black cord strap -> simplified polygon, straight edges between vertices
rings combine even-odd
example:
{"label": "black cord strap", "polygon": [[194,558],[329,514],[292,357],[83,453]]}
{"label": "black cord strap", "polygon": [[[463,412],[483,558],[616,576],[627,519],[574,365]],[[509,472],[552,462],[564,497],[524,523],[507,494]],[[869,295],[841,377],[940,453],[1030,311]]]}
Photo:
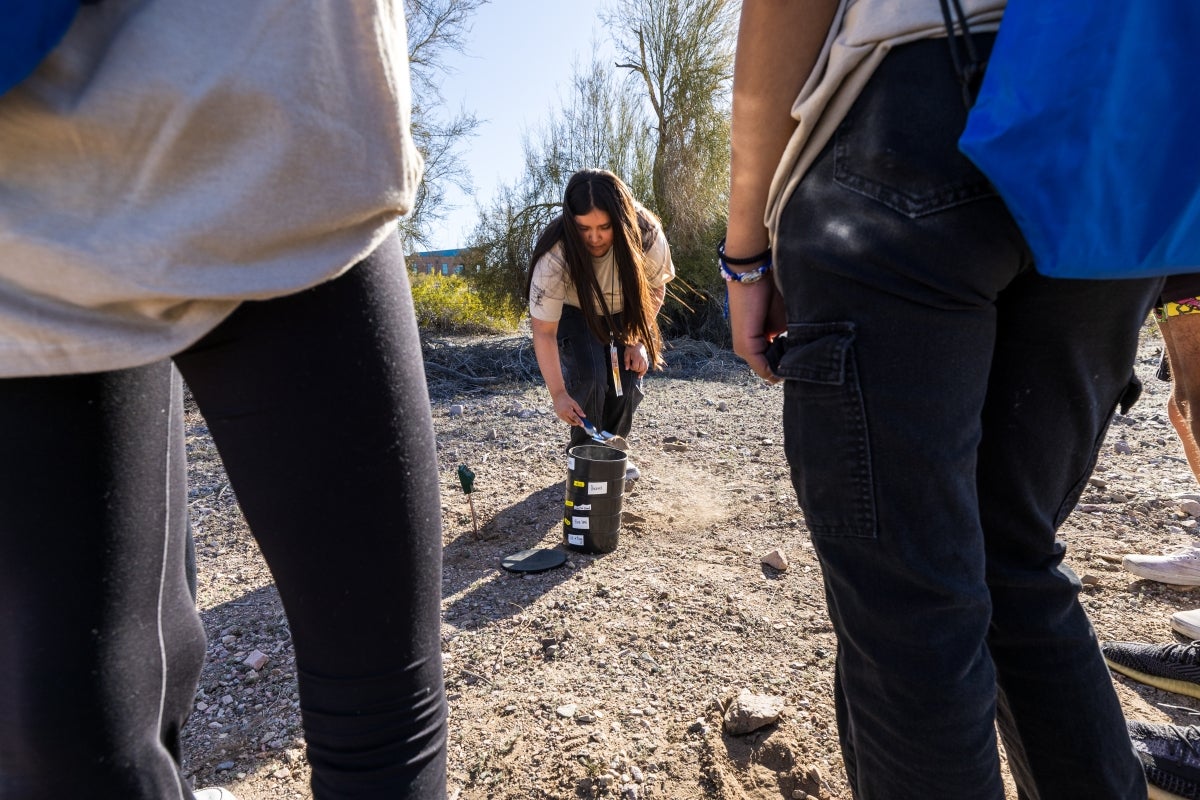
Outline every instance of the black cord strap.
{"label": "black cord strap", "polygon": [[770,258],[772,252],[770,248],[756,255],[746,258],[736,258],[727,256],[724,249],[726,239],[722,238],[717,247],[717,253],[719,261],[725,265],[744,266],[755,264]]}
{"label": "black cord strap", "polygon": [[[959,78],[965,105],[968,109],[972,107],[985,71],[987,62],[979,58],[966,16],[959,0],[939,0],[946,29],[951,59]],[[950,3],[954,6],[954,15],[957,19],[957,28],[951,16]],[[964,52],[960,53],[960,47]]]}

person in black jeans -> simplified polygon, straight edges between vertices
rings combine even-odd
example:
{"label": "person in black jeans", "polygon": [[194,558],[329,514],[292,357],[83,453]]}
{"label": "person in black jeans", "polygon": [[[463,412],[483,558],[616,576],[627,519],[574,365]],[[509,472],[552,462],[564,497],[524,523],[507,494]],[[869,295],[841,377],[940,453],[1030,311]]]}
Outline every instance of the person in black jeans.
{"label": "person in black jeans", "polygon": [[[735,348],[765,380],[784,383],[783,432],[791,475],[823,572],[829,614],[838,638],[834,693],[844,765],[856,799],[1003,800],[997,726],[1021,797],[1146,798],[1145,781],[1090,622],[1078,599],[1080,581],[1065,565],[1055,530],[1077,503],[1114,410],[1137,397],[1132,367],[1140,332],[1161,281],[1053,280],[1037,274],[1022,235],[991,185],[956,148],[967,113],[937,2],[782,3],[748,0],[742,6],[734,90],[733,188],[725,252],[739,260],[761,259],[731,270],[730,305]],[[975,43],[985,59],[1003,3],[964,3],[980,30]],[[755,269],[772,279],[745,283]]]}

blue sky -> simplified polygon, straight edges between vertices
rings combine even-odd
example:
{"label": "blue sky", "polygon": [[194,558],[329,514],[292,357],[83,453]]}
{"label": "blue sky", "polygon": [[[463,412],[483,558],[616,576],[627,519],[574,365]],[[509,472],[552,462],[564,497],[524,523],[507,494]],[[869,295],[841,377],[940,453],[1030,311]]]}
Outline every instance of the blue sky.
{"label": "blue sky", "polygon": [[462,149],[461,156],[473,176],[474,194],[467,195],[451,190],[447,201],[458,206],[433,231],[429,249],[450,249],[464,245],[476,221],[476,199],[486,207],[499,183],[511,183],[520,175],[523,164],[522,137],[528,131],[535,130],[559,104],[558,99],[569,85],[573,65],[590,63],[595,46],[610,57],[613,51],[609,36],[599,19],[599,11],[607,6],[606,0],[494,0],[477,11],[464,53],[446,59],[454,71],[442,85],[442,92],[450,110],[460,107],[475,114],[482,120],[476,134]]}

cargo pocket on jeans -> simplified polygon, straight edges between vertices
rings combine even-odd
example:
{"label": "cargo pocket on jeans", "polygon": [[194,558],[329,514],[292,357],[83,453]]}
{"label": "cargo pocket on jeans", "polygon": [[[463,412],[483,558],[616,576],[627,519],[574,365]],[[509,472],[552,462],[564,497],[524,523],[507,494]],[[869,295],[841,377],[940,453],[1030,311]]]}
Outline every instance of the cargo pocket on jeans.
{"label": "cargo pocket on jeans", "polygon": [[783,422],[786,454],[791,468],[792,480],[809,529],[814,535],[871,538],[876,537],[876,520],[869,441],[865,411],[852,348],[855,336],[853,323],[789,324],[786,342],[775,372],[785,379]]}

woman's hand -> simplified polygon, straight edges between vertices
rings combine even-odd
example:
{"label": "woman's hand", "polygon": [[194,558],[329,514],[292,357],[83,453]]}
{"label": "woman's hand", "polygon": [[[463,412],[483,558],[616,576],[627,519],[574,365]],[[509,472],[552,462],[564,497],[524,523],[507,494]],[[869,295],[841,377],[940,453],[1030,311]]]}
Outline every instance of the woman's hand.
{"label": "woman's hand", "polygon": [[786,330],[786,321],[782,297],[770,275],[753,284],[746,285],[729,283],[729,313],[734,352],[748,363],[752,370],[763,379],[771,383],[777,383],[781,380],[771,369],[765,356],[769,344],[776,336]]}
{"label": "woman's hand", "polygon": [[552,397],[555,413],[557,417],[570,425],[575,426],[581,425],[583,419],[586,415],[582,408],[567,392],[563,391]]}
{"label": "woman's hand", "polygon": [[633,344],[629,344],[624,347],[624,366],[626,370],[636,373],[640,377],[644,376],[649,367],[648,356],[644,345],[638,343]]}

